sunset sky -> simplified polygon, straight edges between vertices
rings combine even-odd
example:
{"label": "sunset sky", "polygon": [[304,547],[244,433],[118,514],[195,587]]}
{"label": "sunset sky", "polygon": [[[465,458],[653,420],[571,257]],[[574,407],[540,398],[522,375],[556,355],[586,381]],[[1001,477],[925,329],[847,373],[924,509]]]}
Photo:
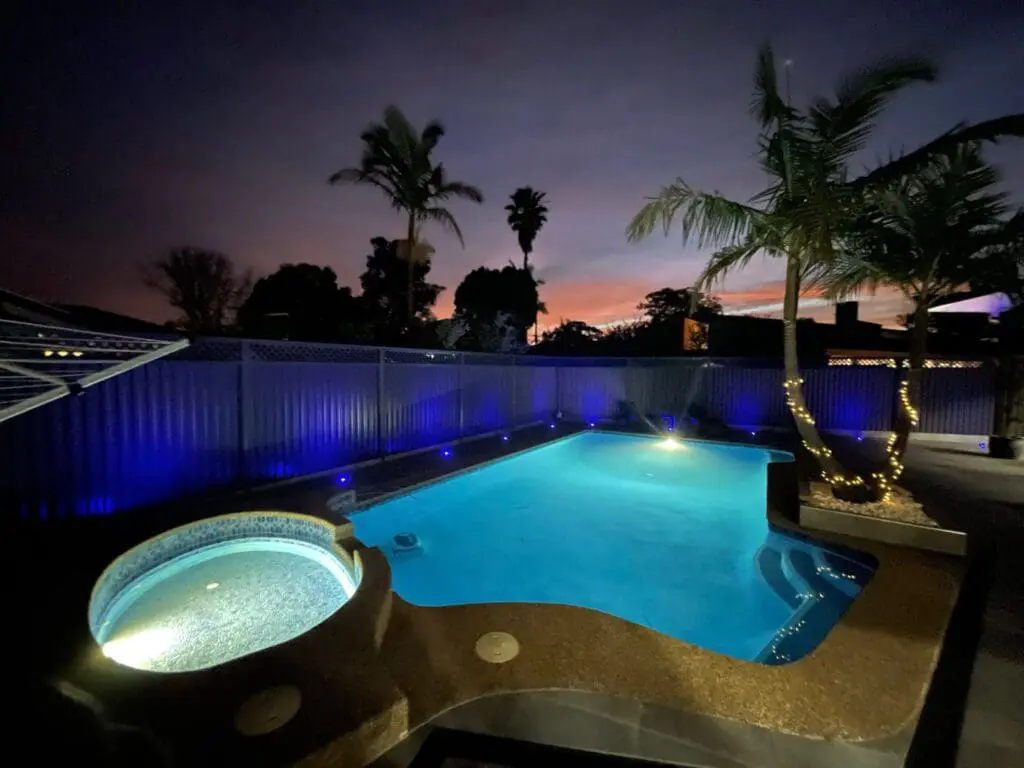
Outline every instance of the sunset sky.
{"label": "sunset sky", "polygon": [[[437,249],[432,279],[446,286],[437,314],[447,315],[457,282],[472,268],[521,259],[502,207],[515,186],[529,185],[547,192],[551,212],[533,255],[552,324],[564,318],[604,324],[636,316],[635,304],[650,290],[691,283],[708,254],[681,245],[678,231],[630,246],[623,230],[646,196],[680,175],[692,185],[746,199],[764,184],[753,156],[756,130],[747,113],[757,44],[771,38],[780,59],[791,57],[794,101],[831,87],[840,73],[882,54],[920,52],[937,57],[943,72],[939,83],[906,93],[886,116],[862,165],[925,140],[963,120],[979,120],[1019,109],[1024,102],[1021,50],[1024,7],[994,0],[955,4],[940,0],[807,0],[687,2],[680,0],[523,0],[263,1],[167,3],[27,3],[3,25],[4,95],[0,105],[0,285],[47,300],[88,303],[154,320],[168,319],[173,312],[140,284],[139,264],[183,243],[218,249],[260,276],[286,261],[332,265],[346,284],[357,285],[372,236],[401,236],[402,220],[373,189],[328,187],[327,175],[359,158],[359,132],[393,102],[418,123],[437,117],[448,129],[436,153],[453,177],[479,185],[487,199],[483,205],[454,204],[467,247],[439,230],[424,230]],[[782,295],[779,265],[758,261],[717,291],[727,308],[772,312]],[[1024,150],[1019,142],[993,150],[1018,201],[1024,194]],[[891,323],[903,307],[888,293],[867,301],[861,317]],[[807,305],[805,313],[827,319],[830,307]]]}

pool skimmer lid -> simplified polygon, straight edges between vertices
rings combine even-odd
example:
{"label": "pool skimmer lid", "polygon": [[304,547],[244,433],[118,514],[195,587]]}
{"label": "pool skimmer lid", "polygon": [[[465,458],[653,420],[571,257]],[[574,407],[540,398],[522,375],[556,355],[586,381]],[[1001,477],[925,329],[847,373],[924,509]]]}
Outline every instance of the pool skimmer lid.
{"label": "pool skimmer lid", "polygon": [[505,632],[491,632],[483,635],[476,641],[475,650],[478,657],[487,662],[495,664],[505,663],[516,657],[520,649],[519,644],[515,637]]}
{"label": "pool skimmer lid", "polygon": [[234,719],[236,730],[246,736],[256,736],[269,733],[287,724],[297,713],[301,705],[301,692],[297,687],[290,685],[269,688],[259,692],[250,697],[238,708]]}

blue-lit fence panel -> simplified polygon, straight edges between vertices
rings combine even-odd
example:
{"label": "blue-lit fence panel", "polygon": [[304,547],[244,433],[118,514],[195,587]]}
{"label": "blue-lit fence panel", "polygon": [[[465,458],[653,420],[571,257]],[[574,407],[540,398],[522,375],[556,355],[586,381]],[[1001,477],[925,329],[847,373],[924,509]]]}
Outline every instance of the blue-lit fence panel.
{"label": "blue-lit fence panel", "polygon": [[377,365],[370,363],[274,362],[247,364],[243,382],[245,463],[247,480],[265,481],[309,474],[365,459],[374,455],[377,449]]}
{"label": "blue-lit fence panel", "polygon": [[704,403],[709,415],[720,419],[727,424],[739,427],[782,426],[790,422],[782,386],[783,379],[782,370],[768,368],[712,367],[705,370],[705,377],[702,382],[705,395]]}
{"label": "blue-lit fence panel", "polygon": [[587,421],[610,418],[615,415],[619,401],[628,400],[627,377],[628,369],[624,367],[578,367],[574,366],[558,368],[559,392],[559,406],[566,418]]}
{"label": "blue-lit fence panel", "polygon": [[458,438],[459,434],[459,365],[452,364],[410,363],[386,366],[384,374],[383,403],[383,448],[385,453],[397,453],[422,448]]}
{"label": "blue-lit fence panel", "polygon": [[[182,354],[140,368],[0,424],[0,500],[5,514],[40,519],[95,515],[158,503],[222,487],[249,485],[308,474],[378,456],[423,448],[491,431],[546,420],[557,407],[569,420],[590,421],[614,417],[620,400],[632,401],[642,413],[683,416],[694,406],[732,426],[792,426],[784,401],[782,370],[730,361],[687,359],[645,360],[521,357],[220,339],[202,340]],[[886,430],[892,427],[899,370],[852,366],[804,370],[806,400],[823,430]],[[920,432],[989,434],[993,417],[993,378],[990,369],[927,369],[923,379]]]}
{"label": "blue-lit fence panel", "polygon": [[509,366],[496,364],[469,364],[468,360],[461,366],[462,416],[462,429],[464,435],[480,434],[508,428],[513,425],[513,378],[510,374]]}
{"label": "blue-lit fence panel", "polygon": [[857,366],[810,369],[803,372],[805,398],[819,428],[825,430],[850,431],[884,431],[892,428],[898,370],[882,366],[866,367]]}
{"label": "blue-lit fence panel", "polygon": [[513,423],[518,426],[548,419],[557,406],[558,388],[558,368],[551,366],[541,366],[518,363],[508,371],[514,382],[514,406]]}
{"label": "blue-lit fence panel", "polygon": [[0,424],[0,453],[4,458],[0,494],[5,510],[16,510],[23,518],[42,519],[101,514],[154,503],[231,482],[237,475],[239,462],[237,388],[239,365],[235,363],[171,362],[158,361],[92,387],[79,396],[65,398]]}
{"label": "blue-lit fence panel", "polygon": [[922,384],[919,431],[950,434],[991,435],[994,424],[995,403],[993,395],[994,389],[994,371],[990,369],[928,369],[924,372]]}

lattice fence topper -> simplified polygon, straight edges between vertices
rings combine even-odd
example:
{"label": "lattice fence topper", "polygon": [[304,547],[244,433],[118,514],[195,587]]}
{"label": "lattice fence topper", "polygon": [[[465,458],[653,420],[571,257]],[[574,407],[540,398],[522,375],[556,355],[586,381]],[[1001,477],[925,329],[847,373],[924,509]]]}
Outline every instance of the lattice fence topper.
{"label": "lattice fence topper", "polygon": [[132,369],[161,358],[187,347],[188,340],[101,333],[90,330],[0,319],[0,421],[6,420]]}
{"label": "lattice fence topper", "polygon": [[379,350],[371,347],[308,342],[288,342],[253,340],[246,340],[245,345],[245,359],[252,361],[267,362],[306,362],[329,363],[378,363],[380,355]]}

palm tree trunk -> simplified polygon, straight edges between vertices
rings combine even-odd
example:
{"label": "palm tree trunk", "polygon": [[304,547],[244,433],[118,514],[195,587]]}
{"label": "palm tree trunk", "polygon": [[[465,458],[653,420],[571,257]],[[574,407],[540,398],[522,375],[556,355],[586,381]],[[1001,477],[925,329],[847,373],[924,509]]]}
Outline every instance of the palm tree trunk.
{"label": "palm tree trunk", "polygon": [[[895,440],[888,454],[898,463],[889,465],[894,469],[902,464],[902,458],[906,451],[911,431],[918,421],[917,405],[920,401],[920,390],[927,344],[928,324],[928,310],[926,302],[919,302],[915,305],[908,357],[908,367],[905,378],[901,380],[897,414],[894,427]],[[906,397],[902,394],[905,387]]]}
{"label": "palm tree trunk", "polygon": [[408,221],[407,234],[407,254],[408,268],[407,304],[408,324],[407,333],[411,333],[414,322],[415,313],[414,290],[414,281],[415,277],[414,262],[414,249],[415,227],[416,218],[414,213],[410,213]]}
{"label": "palm tree trunk", "polygon": [[840,482],[846,479],[842,468],[832,456],[831,452],[820,437],[804,399],[797,352],[797,315],[800,286],[800,263],[797,257],[789,254],[787,262],[784,303],[783,311],[785,387],[788,405],[795,421],[795,426],[806,448],[817,460],[824,479],[831,483],[835,492],[840,493],[848,488]]}

